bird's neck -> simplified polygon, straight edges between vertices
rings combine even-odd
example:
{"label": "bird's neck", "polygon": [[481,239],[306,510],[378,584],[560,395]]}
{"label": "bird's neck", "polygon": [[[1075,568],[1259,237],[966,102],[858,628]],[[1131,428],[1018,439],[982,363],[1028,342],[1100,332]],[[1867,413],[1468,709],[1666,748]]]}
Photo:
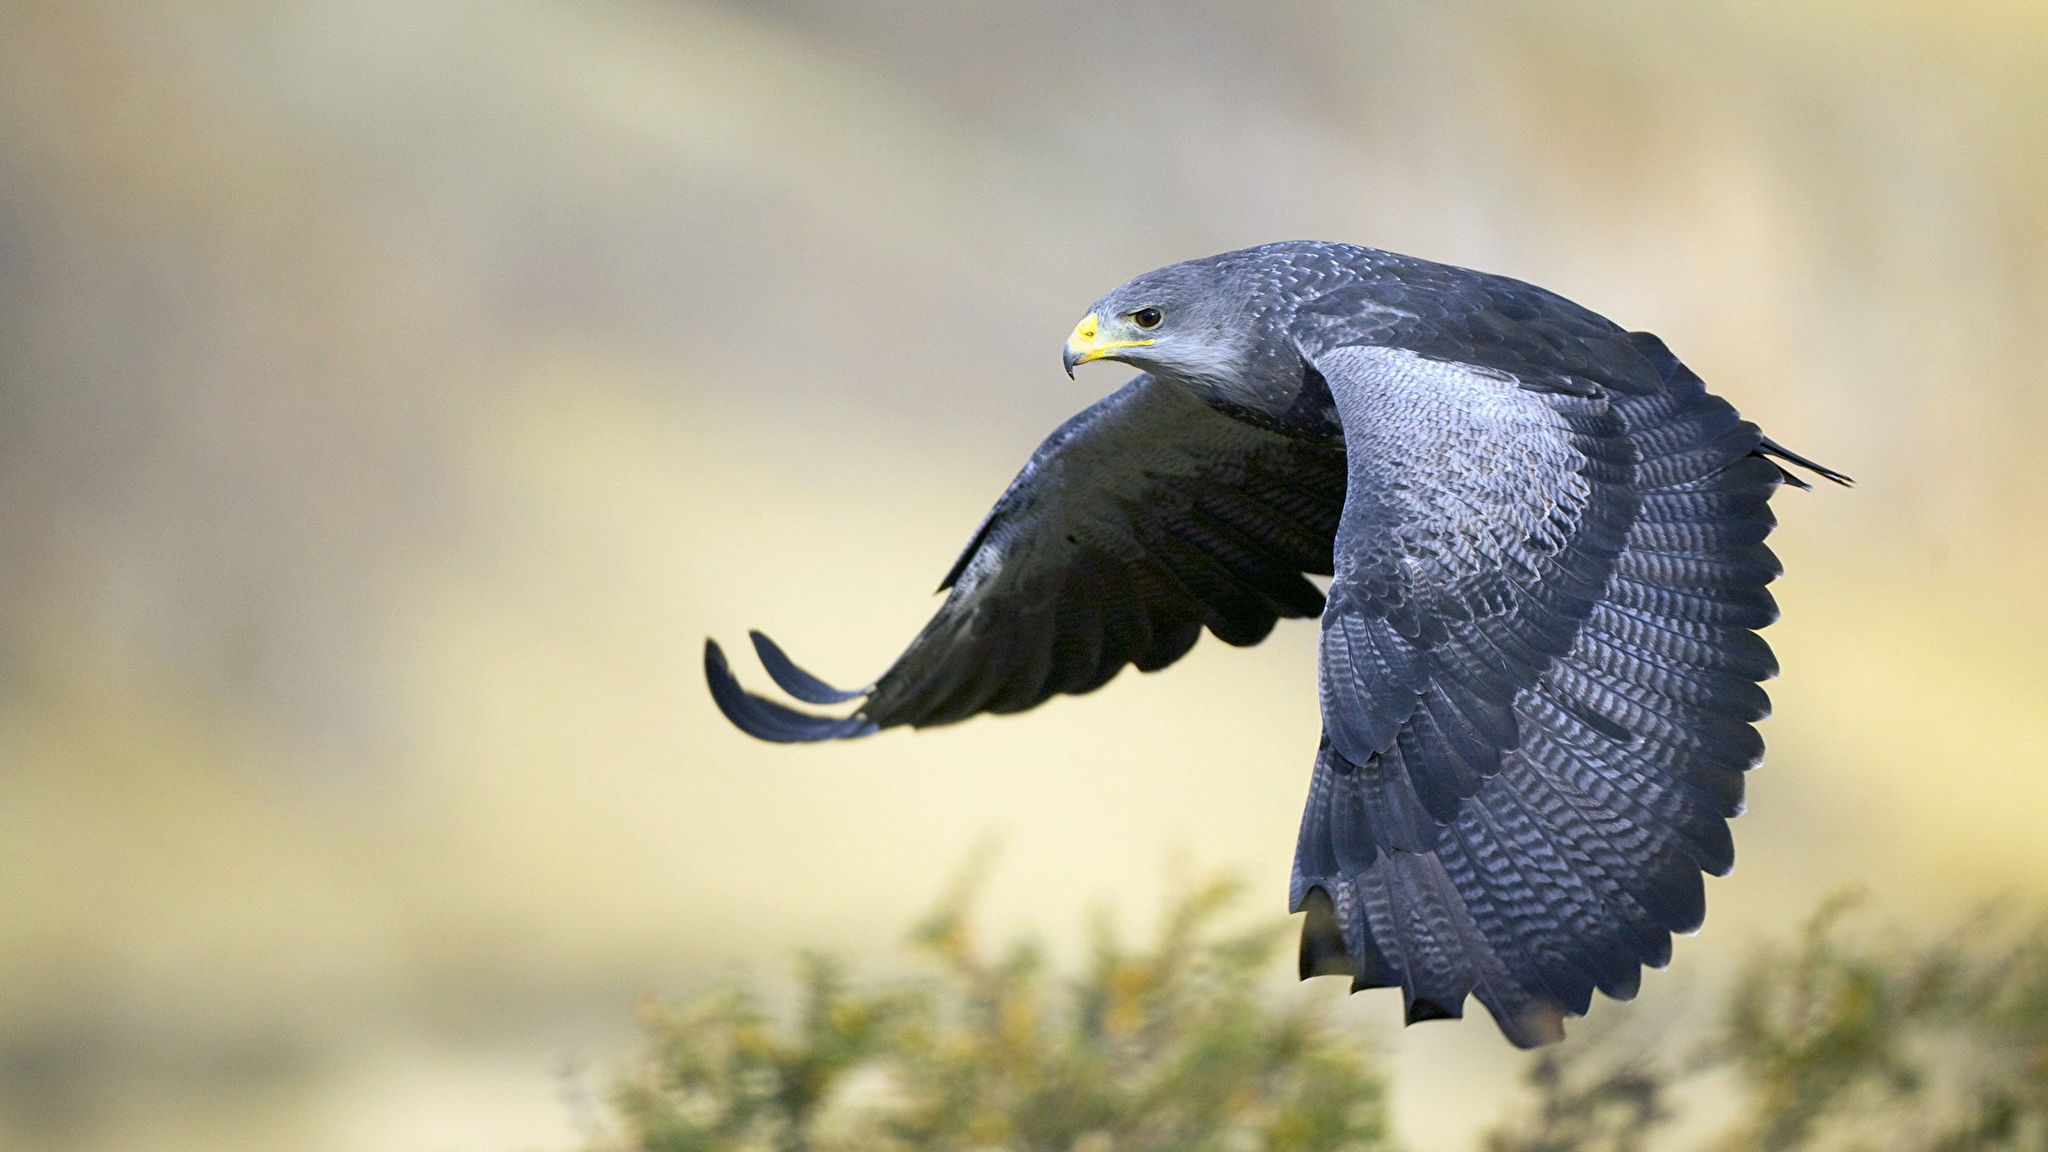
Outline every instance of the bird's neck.
{"label": "bird's neck", "polygon": [[1215,378],[1159,374],[1225,415],[1273,431],[1307,439],[1342,439],[1342,431],[1334,401],[1324,377],[1309,363],[1298,361],[1291,365],[1257,365],[1226,378]]}

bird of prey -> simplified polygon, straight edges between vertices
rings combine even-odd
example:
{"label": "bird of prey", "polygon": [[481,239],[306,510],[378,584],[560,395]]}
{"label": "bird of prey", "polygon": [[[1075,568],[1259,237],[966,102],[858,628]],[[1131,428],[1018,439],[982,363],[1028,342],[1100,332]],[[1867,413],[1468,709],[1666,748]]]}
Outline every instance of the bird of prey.
{"label": "bird of prey", "polygon": [[[1714,394],[1658,340],[1525,282],[1367,248],[1286,241],[1176,264],[1136,277],[1099,299],[1066,340],[1064,365],[1120,360],[1142,374],[1052,432],[993,508],[939,586],[949,596],[909,647],[873,685],[843,692],[801,669],[763,634],[752,638],[767,675],[795,700],[820,707],[860,700],[844,717],[805,712],[743,690],[716,643],[707,641],[704,667],[715,702],[738,728],[768,741],[811,742],[1028,710],[1056,694],[1093,692],[1129,663],[1150,672],[1180,659],[1204,630],[1240,647],[1263,640],[1279,618],[1321,616],[1319,682],[1322,728],[1292,873],[1291,910],[1305,913],[1299,971],[1403,990],[1407,1022],[1457,1016],[1475,995],[1517,1046],[1554,1042],[1597,990],[1622,1000],[1704,919],[1703,873],[1726,874],[1747,770],[1758,762],[1774,657],[1755,631],[1775,619],[1769,499],[1782,482],[1809,487],[1778,461],[1844,484],[1847,478],[1779,446]],[[1325,595],[1304,574],[1332,576]]]}

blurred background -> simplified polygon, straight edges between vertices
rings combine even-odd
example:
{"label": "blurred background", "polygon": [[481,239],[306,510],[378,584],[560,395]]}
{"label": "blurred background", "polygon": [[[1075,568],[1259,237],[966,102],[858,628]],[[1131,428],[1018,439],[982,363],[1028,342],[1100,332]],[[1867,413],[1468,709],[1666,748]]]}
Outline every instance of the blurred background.
{"label": "blurred background", "polygon": [[[1206,640],[1184,664],[1022,716],[808,750],[755,744],[719,719],[700,684],[699,645],[763,626],[828,679],[858,683],[882,669],[936,604],[927,591],[1040,436],[1123,378],[1114,366],[1063,376],[1058,345],[1089,300],[1137,271],[1282,237],[1350,240],[1528,278],[1665,339],[1744,413],[1860,486],[1780,496],[1784,669],[1733,877],[1709,883],[1709,926],[1644,986],[1640,1012],[1679,999],[1844,884],[1905,923],[2048,887],[2048,479],[2041,332],[2048,327],[2048,7],[2028,0],[1447,0],[1437,3],[1023,5],[955,0],[0,1],[0,1143],[26,1149],[559,1150],[582,1140],[645,990],[688,990],[735,968],[777,976],[792,949],[825,945],[887,973],[901,931],[983,836],[1005,842],[984,917],[1072,950],[1091,905],[1143,922],[1181,868],[1238,869],[1278,917],[1316,730],[1310,624],[1243,652]],[[1392,1054],[1398,1122],[1418,1149],[1456,1148],[1493,1115],[1521,1065],[1484,1018],[1398,1032],[1395,997],[1373,993],[1343,1009]]]}

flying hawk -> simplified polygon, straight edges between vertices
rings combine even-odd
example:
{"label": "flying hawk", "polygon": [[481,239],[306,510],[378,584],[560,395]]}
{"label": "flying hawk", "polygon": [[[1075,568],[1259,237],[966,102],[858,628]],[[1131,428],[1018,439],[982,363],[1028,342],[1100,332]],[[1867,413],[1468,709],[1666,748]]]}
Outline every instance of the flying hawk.
{"label": "flying hawk", "polygon": [[[1776,460],[1845,484],[1848,478],[1780,447],[1714,394],[1659,341],[1527,283],[1359,246],[1287,241],[1172,265],[1132,279],[1099,300],[1066,341],[1065,365],[1119,359],[1143,373],[1053,432],[998,501],[941,584],[950,595],[906,652],[870,687],[842,692],[800,669],[765,635],[752,635],[766,672],[790,697],[815,706],[860,701],[847,716],[808,714],[742,690],[717,644],[707,641],[704,666],[717,705],[744,732],[775,742],[839,739],[1030,709],[1055,694],[1092,692],[1128,664],[1155,671],[1185,655],[1204,628],[1234,646],[1261,641],[1281,617],[1320,616],[1321,734],[1297,849],[1290,908],[1304,913],[1301,975],[1349,974],[1355,988],[1400,986],[1409,1021],[1458,1016],[1474,994],[1516,1045],[1559,1040],[1564,1016],[1584,1014],[1594,989],[1623,1000],[1705,916],[1702,872],[1727,873],[1746,770],[1758,763],[1773,655],[1755,631],[1774,620],[1770,497],[1783,481],[1808,487]],[[1326,596],[1305,574],[1333,576]]]}

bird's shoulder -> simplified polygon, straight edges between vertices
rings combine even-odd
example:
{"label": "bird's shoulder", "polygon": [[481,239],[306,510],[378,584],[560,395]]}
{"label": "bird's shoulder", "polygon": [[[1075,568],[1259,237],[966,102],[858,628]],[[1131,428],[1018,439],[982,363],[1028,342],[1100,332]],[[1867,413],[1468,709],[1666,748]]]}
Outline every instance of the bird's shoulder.
{"label": "bird's shoulder", "polygon": [[1400,349],[1428,359],[1461,364],[1531,389],[1577,395],[1647,395],[1663,390],[1662,374],[1624,327],[1564,296],[1516,278],[1369,249],[1360,249],[1344,255],[1344,274],[1305,294],[1294,312],[1294,337],[1311,361],[1344,347],[1368,346]]}

